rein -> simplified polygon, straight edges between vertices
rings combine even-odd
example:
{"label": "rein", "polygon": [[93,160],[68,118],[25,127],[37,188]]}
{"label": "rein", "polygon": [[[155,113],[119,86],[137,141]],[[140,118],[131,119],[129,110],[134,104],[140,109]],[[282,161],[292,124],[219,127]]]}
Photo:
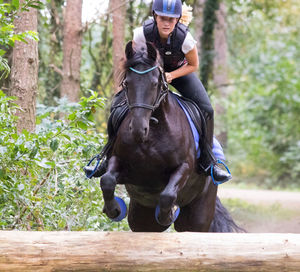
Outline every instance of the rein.
{"label": "rein", "polygon": [[127,94],[128,89],[126,83],[126,79],[123,80],[122,85],[126,90],[125,94],[126,98],[126,101],[130,110],[134,108],[144,108],[152,111],[152,112],[157,108],[168,93],[168,83],[167,83],[165,78],[163,69],[160,66],[156,65],[144,71],[139,71],[133,68],[134,67],[129,67],[130,70],[138,74],[145,74],[156,69],[157,68],[159,69],[162,80],[162,85],[160,89],[159,93],[153,105],[146,104],[142,103],[136,103],[130,104],[129,101]]}

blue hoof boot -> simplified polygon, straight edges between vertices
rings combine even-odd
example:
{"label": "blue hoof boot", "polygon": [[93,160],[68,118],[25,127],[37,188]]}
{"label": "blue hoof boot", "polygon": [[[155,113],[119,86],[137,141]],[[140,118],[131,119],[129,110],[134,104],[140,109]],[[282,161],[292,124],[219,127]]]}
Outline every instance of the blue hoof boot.
{"label": "blue hoof boot", "polygon": [[[176,205],[171,209],[176,209],[175,214],[174,212],[174,217],[171,223],[170,224],[174,223],[178,217],[178,216],[180,212],[180,207]],[[158,224],[159,223],[161,225],[162,225],[159,220],[158,217],[160,210],[159,204],[158,206],[157,204],[155,211],[155,218]]]}
{"label": "blue hoof boot", "polygon": [[126,217],[127,213],[127,207],[124,201],[120,198],[115,196],[115,199],[118,203],[120,207],[121,212],[120,212],[119,216],[116,217],[111,219],[112,221],[117,222],[118,222],[122,220]]}

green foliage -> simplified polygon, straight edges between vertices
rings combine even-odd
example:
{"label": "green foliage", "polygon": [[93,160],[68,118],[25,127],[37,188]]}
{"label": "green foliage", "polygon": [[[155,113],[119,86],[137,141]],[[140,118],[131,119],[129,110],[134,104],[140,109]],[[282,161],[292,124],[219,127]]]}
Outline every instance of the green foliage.
{"label": "green foliage", "polygon": [[[300,145],[300,128],[298,118],[300,111],[300,80],[299,75],[300,69],[299,22],[297,13],[300,9],[298,5],[294,0],[284,2],[278,1],[271,2],[267,1],[258,5],[258,1],[251,2],[237,1],[232,3],[229,15],[230,34],[229,38],[232,58],[233,77],[237,79],[238,83],[232,93],[228,114],[230,149],[236,160],[237,174],[247,176],[259,177],[257,181],[268,187],[279,185],[283,187],[300,185],[300,159],[299,155]],[[240,20],[244,24],[237,24]]]}
{"label": "green foliage", "polygon": [[217,23],[216,12],[219,8],[219,0],[207,0],[205,3],[203,13],[203,23],[201,41],[201,63],[200,72],[201,80],[205,88],[207,89],[209,80],[212,76],[213,69],[214,49],[214,32],[215,24]]}
{"label": "green foliage", "polygon": [[7,77],[10,72],[10,68],[7,61],[3,56],[9,47],[13,47],[16,41],[19,41],[27,43],[26,39],[33,39],[37,41],[38,39],[37,33],[32,31],[26,31],[22,33],[14,33],[14,27],[13,22],[19,12],[24,11],[28,11],[28,8],[31,7],[41,9],[43,5],[41,1],[27,0],[21,4],[19,0],[12,0],[10,4],[6,3],[3,3],[3,0],[0,3],[0,47],[1,45],[0,54],[0,80]]}
{"label": "green foliage", "polygon": [[[95,130],[94,117],[97,108],[102,108],[104,104],[103,98],[98,97],[97,93],[91,91],[91,96],[87,98],[82,98],[79,103],[69,103],[64,99],[59,100],[57,107],[47,107],[43,105],[38,106],[37,128],[35,134],[24,130],[21,134],[17,134],[15,125],[16,119],[14,113],[17,107],[13,102],[13,98],[6,96],[0,91],[0,174],[0,229],[41,230],[104,230],[120,228],[129,229],[125,222],[122,226],[116,223],[112,224],[102,213],[103,201],[98,180],[85,178],[82,168],[94,154],[98,154],[103,145],[104,136]],[[58,115],[61,119],[54,118]]]}
{"label": "green foliage", "polygon": [[[40,39],[39,46],[39,87],[38,100],[42,103],[48,106],[54,106],[58,104],[54,100],[60,97],[60,83],[62,78],[61,74],[57,73],[53,67],[56,67],[62,70],[63,57],[62,48],[63,26],[63,16],[64,0],[55,0],[45,2],[45,8],[39,12],[38,21],[38,31]],[[80,81],[85,83],[85,77]],[[90,89],[96,90],[94,87]],[[47,53],[51,51],[51,54]]]}

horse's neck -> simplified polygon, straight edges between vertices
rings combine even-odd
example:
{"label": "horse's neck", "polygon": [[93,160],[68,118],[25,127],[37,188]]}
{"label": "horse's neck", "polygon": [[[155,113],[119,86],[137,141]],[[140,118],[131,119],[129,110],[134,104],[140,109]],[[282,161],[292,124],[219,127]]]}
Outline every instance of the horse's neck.
{"label": "horse's neck", "polygon": [[168,94],[157,109],[155,115],[155,116],[159,121],[160,122],[166,125],[167,125],[169,121],[169,118],[173,113],[174,115],[177,108],[176,102],[173,97],[169,94]]}

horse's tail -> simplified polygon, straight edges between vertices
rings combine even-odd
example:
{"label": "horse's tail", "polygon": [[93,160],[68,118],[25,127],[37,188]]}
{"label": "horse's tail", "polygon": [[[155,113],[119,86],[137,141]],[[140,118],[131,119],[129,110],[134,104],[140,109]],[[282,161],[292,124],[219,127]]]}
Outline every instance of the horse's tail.
{"label": "horse's tail", "polygon": [[226,208],[223,206],[219,198],[217,196],[216,200],[215,215],[210,227],[210,232],[245,232],[247,231],[240,227],[236,224]]}

